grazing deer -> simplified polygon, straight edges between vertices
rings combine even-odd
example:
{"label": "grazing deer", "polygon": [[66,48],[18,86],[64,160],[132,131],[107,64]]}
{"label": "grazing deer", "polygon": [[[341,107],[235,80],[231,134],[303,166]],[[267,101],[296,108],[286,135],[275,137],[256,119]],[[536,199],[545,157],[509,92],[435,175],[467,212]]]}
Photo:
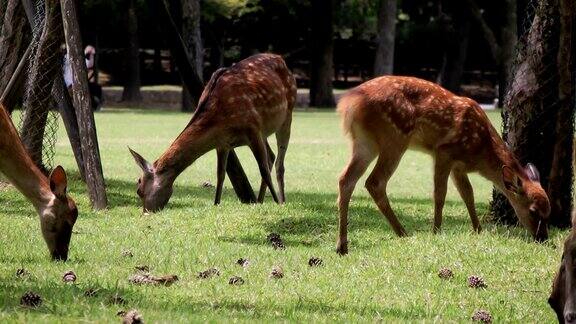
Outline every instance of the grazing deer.
{"label": "grazing deer", "polygon": [[559,323],[576,323],[576,222],[576,210],[572,215],[572,228],[570,233],[565,241],[562,257],[559,269],[554,280],[551,293],[548,299],[548,303],[556,313]]}
{"label": "grazing deer", "polygon": [[5,108],[0,103],[0,170],[9,180],[35,207],[40,217],[41,231],[53,260],[67,260],[69,245],[73,227],[76,221],[78,213],[75,203],[67,194],[67,177],[63,168],[59,166],[54,169],[48,178],[36,167],[27,153]]}
{"label": "grazing deer", "polygon": [[[217,182],[215,198],[215,204],[220,204],[228,154],[230,150],[237,146],[248,145],[256,158],[262,179],[258,201],[262,203],[267,186],[274,200],[281,203],[285,202],[284,179],[284,160],[289,141],[293,107],[296,99],[296,82],[281,56],[270,54],[260,54],[249,57],[230,67],[217,70],[212,76],[202,94],[196,111],[188,124],[167,150],[151,165],[141,155],[130,149],[135,160],[144,173],[139,180],[137,193],[140,197],[145,211],[158,211],[165,207],[172,194],[174,179],[198,158],[214,148],[217,152]],[[275,133],[279,152],[276,161],[276,170],[279,193],[278,197],[272,183],[270,172],[273,162],[273,154],[267,142],[267,137]]]}
{"label": "grazing deer", "polygon": [[356,183],[373,160],[378,157],[376,164],[365,185],[371,196],[398,236],[405,236],[407,232],[398,220],[390,205],[386,190],[388,181],[396,169],[403,154],[410,148],[426,152],[434,158],[434,233],[440,229],[448,179],[450,174],[467,208],[475,231],[481,230],[474,204],[473,189],[466,174],[477,171],[503,192],[512,205],[521,223],[530,230],[535,239],[540,241],[547,239],[547,222],[550,211],[549,201],[539,182],[539,173],[533,165],[522,166],[506,146],[479,105],[471,99],[457,96],[433,83],[415,78],[387,76],[370,80],[349,91],[338,103],[338,110],[341,116],[345,133],[349,134],[352,144],[352,158],[339,179],[339,236],[337,251],[341,254],[347,253],[347,224],[349,202]]}

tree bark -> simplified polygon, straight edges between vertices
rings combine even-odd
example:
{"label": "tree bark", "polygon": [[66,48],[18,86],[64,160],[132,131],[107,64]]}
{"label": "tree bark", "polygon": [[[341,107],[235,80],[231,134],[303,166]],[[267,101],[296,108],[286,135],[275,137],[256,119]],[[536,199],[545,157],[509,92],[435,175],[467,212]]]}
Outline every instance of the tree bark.
{"label": "tree bark", "polygon": [[126,20],[128,39],[128,46],[126,49],[126,77],[123,91],[122,100],[129,102],[140,102],[142,99],[140,88],[141,88],[140,67],[139,50],[138,29],[138,22],[134,0],[128,0],[126,14]]}
{"label": "tree bark", "polygon": [[395,42],[397,10],[397,0],[380,0],[378,10],[378,20],[377,22],[378,34],[376,39],[377,45],[375,56],[374,69],[374,76],[389,75],[393,74],[394,64]]}
{"label": "tree bark", "polygon": [[[517,66],[507,94],[503,114],[503,137],[522,164],[533,163],[540,171],[542,188],[547,189],[549,184],[557,131],[556,127],[558,104],[558,71],[557,59],[559,40],[559,24],[557,3],[553,0],[541,0],[526,39],[526,47],[518,52]],[[505,197],[500,193],[495,191],[492,206],[492,212],[499,221],[506,223],[518,223],[511,207]],[[552,214],[553,219],[561,216]],[[548,196],[552,201],[556,198]]]}
{"label": "tree bark", "polygon": [[[200,6],[200,0],[181,0],[182,6],[182,38],[190,56],[188,60],[194,63],[195,69],[199,79],[203,80],[203,48],[201,35],[200,22],[201,15]],[[192,94],[183,82],[182,101],[181,111],[193,111],[197,104],[199,97]]]}
{"label": "tree bark", "polygon": [[556,129],[556,138],[548,188],[551,205],[551,223],[557,227],[566,228],[570,227],[572,205],[573,183],[574,179],[573,160],[574,121],[576,105],[576,96],[575,92],[576,86],[576,6],[573,0],[560,0],[560,36],[558,56],[559,94],[559,105]]}
{"label": "tree bark", "polygon": [[88,86],[87,71],[77,15],[75,0],[60,0],[62,7],[66,45],[73,73],[73,99],[77,114],[80,136],[82,140],[81,146],[84,163],[86,180],[92,207],[97,210],[104,209],[107,207],[107,199],[98,143],[97,134]]}
{"label": "tree bark", "polygon": [[20,0],[8,0],[6,7],[6,12],[1,11],[4,15],[2,26],[2,32],[0,32],[0,93],[3,93],[20,60],[22,54],[25,50],[26,46],[24,40],[24,36],[27,26],[25,13]]}
{"label": "tree bark", "polygon": [[335,102],[332,83],[334,75],[333,53],[334,43],[333,39],[334,35],[333,17],[336,5],[338,0],[316,0],[311,2],[311,44],[310,49],[311,53],[310,78],[310,107],[335,107]]}

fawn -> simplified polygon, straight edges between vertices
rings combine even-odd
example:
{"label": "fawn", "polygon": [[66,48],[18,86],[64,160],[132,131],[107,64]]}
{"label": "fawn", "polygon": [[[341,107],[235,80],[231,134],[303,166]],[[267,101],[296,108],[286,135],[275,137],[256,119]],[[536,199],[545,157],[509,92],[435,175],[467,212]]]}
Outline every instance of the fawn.
{"label": "fawn", "polygon": [[434,233],[440,229],[448,179],[450,174],[467,208],[474,230],[479,232],[481,227],[475,210],[473,192],[467,173],[478,172],[493,183],[510,201],[521,223],[529,230],[537,241],[547,240],[547,222],[550,212],[549,200],[539,181],[539,173],[533,165],[522,166],[507,147],[479,105],[471,99],[457,96],[431,82],[411,77],[384,76],[368,81],[349,91],[338,103],[338,111],[341,115],[344,132],[349,135],[352,143],[352,157],[339,179],[339,234],[337,253],[347,254],[347,223],[349,202],[356,183],[373,160],[378,157],[376,164],[365,185],[371,196],[398,236],[405,236],[407,232],[398,220],[390,205],[386,190],[388,181],[396,169],[401,158],[407,149],[416,149],[432,155],[434,162]]}
{"label": "fawn", "polygon": [[[232,148],[243,145],[248,145],[256,158],[262,179],[258,201],[262,203],[267,186],[274,200],[281,203],[285,202],[284,179],[284,161],[289,142],[293,108],[296,100],[296,81],[281,56],[270,54],[258,54],[245,59],[230,67],[217,70],[212,76],[202,94],[196,111],[187,126],[158,160],[151,164],[135,151],[130,150],[136,162],[144,173],[138,181],[137,193],[143,202],[145,211],[158,211],[165,207],[173,192],[173,184],[177,176],[202,155],[213,149],[217,150],[217,182],[215,198],[215,204],[220,204],[228,153]],[[273,186],[270,174],[274,158],[266,138],[272,134],[276,134],[278,153],[275,165],[279,190],[279,197]]]}
{"label": "fawn", "polygon": [[0,170],[8,179],[35,207],[40,217],[40,223],[43,236],[53,260],[67,260],[72,230],[78,215],[78,211],[74,201],[67,194],[67,177],[63,168],[59,165],[53,170],[48,178],[39,170],[28,155],[4,106],[0,103]]}

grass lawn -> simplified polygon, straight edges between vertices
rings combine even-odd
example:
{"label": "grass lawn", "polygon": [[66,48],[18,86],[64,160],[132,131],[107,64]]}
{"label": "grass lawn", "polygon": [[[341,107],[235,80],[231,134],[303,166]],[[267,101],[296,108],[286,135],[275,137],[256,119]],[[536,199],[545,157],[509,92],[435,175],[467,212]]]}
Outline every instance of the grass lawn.
{"label": "grass lawn", "polygon": [[[212,152],[201,158],[180,176],[167,210],[143,217],[135,185],[140,173],[127,149],[128,145],[150,160],[157,158],[187,123],[190,116],[182,113],[125,110],[96,113],[103,166],[108,187],[109,210],[91,212],[85,188],[79,179],[63,126],[59,129],[56,160],[69,171],[71,184],[69,191],[79,204],[80,214],[71,243],[70,260],[65,263],[50,263],[35,211],[14,188],[0,189],[0,316],[0,322],[119,322],[117,311],[138,308],[146,322],[219,322],[223,321],[358,322],[467,322],[476,309],[489,310],[495,322],[553,322],[556,318],[546,303],[566,232],[553,230],[548,244],[535,244],[524,229],[495,226],[489,221],[488,204],[491,194],[491,183],[472,175],[478,209],[484,230],[480,235],[474,234],[464,205],[453,186],[449,187],[442,234],[431,234],[433,206],[431,201],[432,183],[431,158],[420,153],[408,152],[388,187],[394,208],[411,236],[401,239],[396,237],[373,203],[360,181],[352,200],[349,221],[350,254],[342,258],[334,252],[337,234],[337,179],[349,156],[348,145],[339,128],[339,121],[334,112],[296,112],[286,164],[287,205],[277,206],[269,196],[263,205],[244,205],[238,202],[227,181],[221,206],[212,206],[214,188],[202,188],[203,181],[216,182],[216,154]],[[176,274],[181,279],[171,287],[136,286],[127,282],[137,265],[148,265],[154,274]],[[260,180],[254,159],[245,147],[237,151],[255,188]],[[35,310],[19,307],[20,296],[29,289],[43,296],[44,304]],[[279,233],[288,247],[284,250],[274,250],[265,238],[272,232]],[[467,277],[474,274],[484,277],[488,289],[467,288]],[[211,267],[219,268],[221,275],[210,279],[197,279],[197,273]],[[74,285],[62,283],[62,274],[71,268],[79,277]],[[284,279],[270,279],[269,274],[274,265],[282,266],[285,274]],[[453,270],[454,279],[440,280],[437,273],[442,266]],[[307,261],[312,256],[323,258],[323,267],[309,267]],[[246,284],[239,286],[228,285],[228,279],[236,275],[243,277]],[[26,268],[31,274],[29,279],[16,279],[17,268]],[[113,304],[110,299],[116,293],[126,300],[126,305]],[[235,263],[240,258],[250,259],[251,264],[245,269]],[[90,288],[99,290],[95,297],[86,297],[83,292]],[[501,123],[497,113],[490,112],[492,122]],[[133,257],[122,256],[127,249],[133,253]]]}

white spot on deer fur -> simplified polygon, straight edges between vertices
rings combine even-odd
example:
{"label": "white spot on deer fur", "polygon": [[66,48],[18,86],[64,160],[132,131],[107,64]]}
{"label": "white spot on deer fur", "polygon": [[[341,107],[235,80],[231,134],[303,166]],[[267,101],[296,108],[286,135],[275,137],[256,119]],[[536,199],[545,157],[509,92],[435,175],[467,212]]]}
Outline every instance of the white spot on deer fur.
{"label": "white spot on deer fur", "polygon": [[236,98],[234,97],[230,97],[231,98],[228,98],[227,102],[229,103],[227,104],[232,104],[234,103]]}

